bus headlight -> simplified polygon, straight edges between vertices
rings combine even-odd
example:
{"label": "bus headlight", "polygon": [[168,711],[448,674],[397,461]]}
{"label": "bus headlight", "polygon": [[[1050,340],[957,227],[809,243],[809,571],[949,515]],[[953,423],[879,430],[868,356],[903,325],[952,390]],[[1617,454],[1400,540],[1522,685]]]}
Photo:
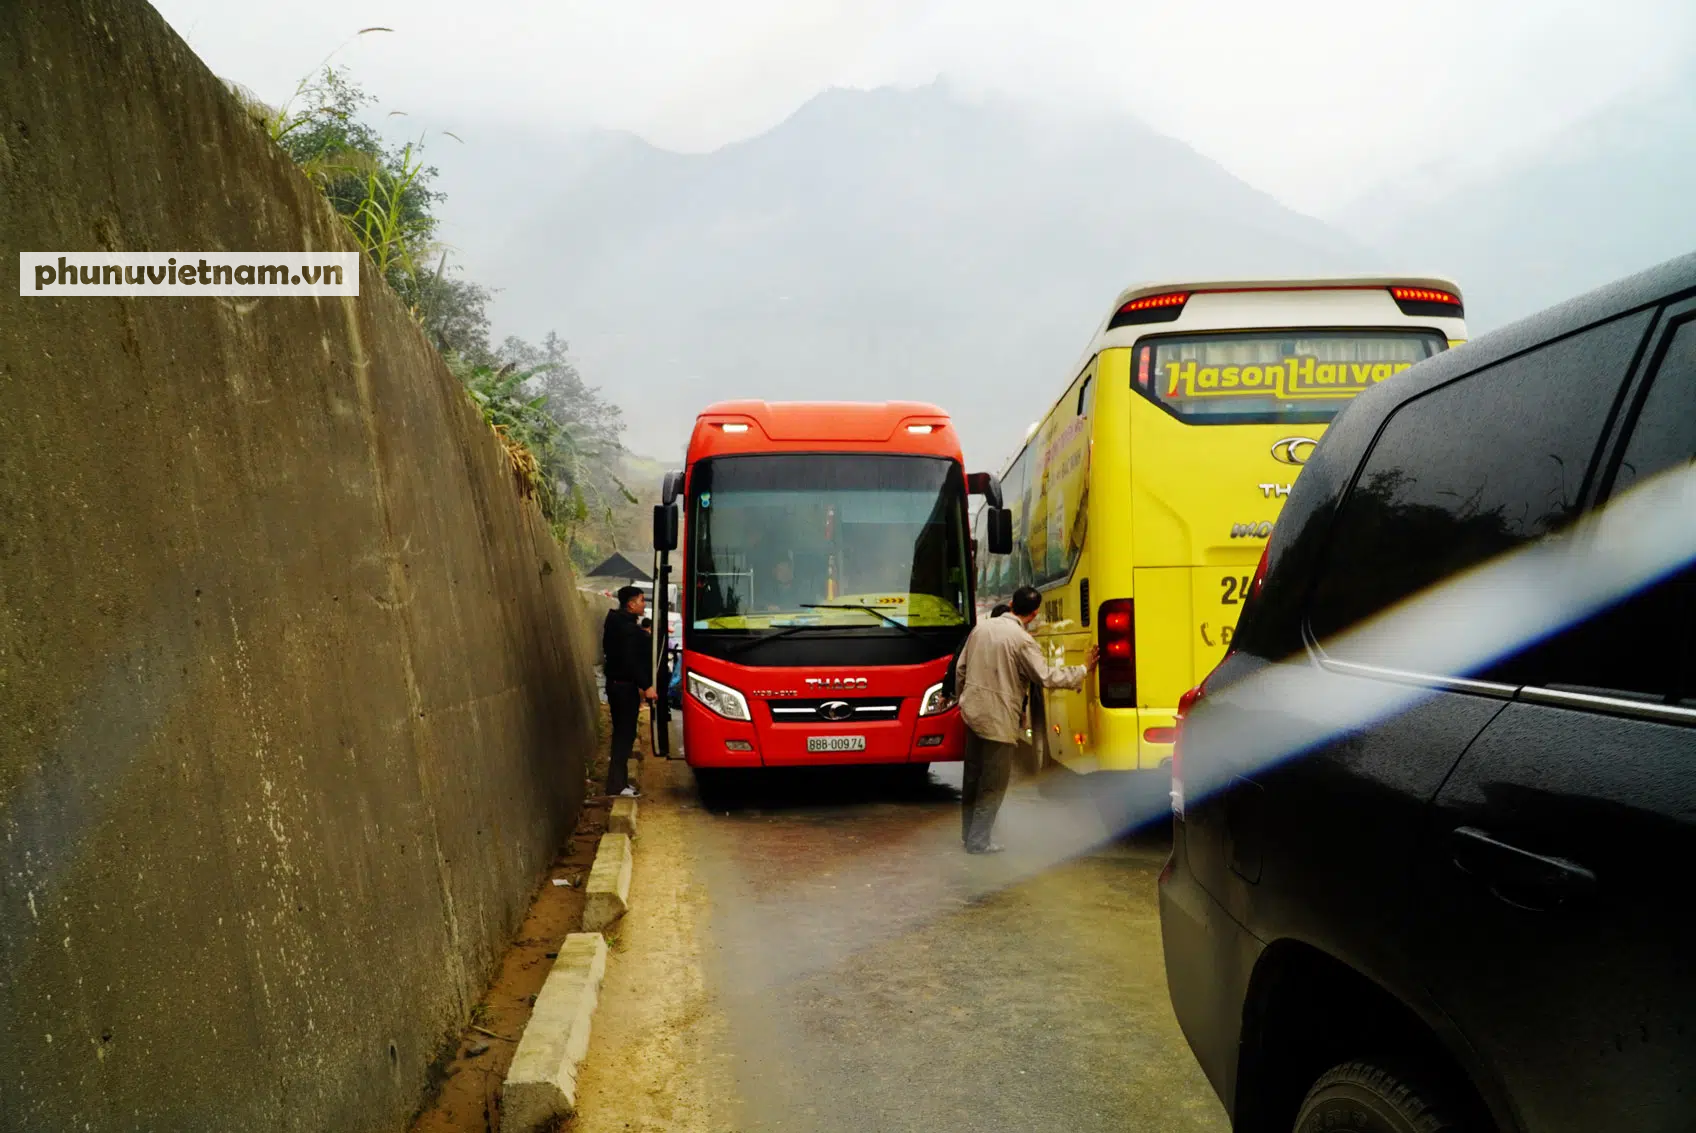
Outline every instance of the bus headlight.
{"label": "bus headlight", "polygon": [[735,720],[751,720],[746,700],[741,693],[727,686],[708,679],[690,671],[686,676],[689,694],[709,710],[725,718]]}
{"label": "bus headlight", "polygon": [[944,687],[942,683],[937,683],[926,690],[921,700],[919,716],[929,716],[939,714],[953,708],[956,702],[954,698],[946,695],[943,691]]}

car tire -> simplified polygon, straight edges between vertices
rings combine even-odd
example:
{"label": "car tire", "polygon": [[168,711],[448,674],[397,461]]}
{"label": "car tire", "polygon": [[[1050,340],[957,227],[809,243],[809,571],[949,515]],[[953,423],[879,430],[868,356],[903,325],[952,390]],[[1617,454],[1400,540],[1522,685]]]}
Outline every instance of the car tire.
{"label": "car tire", "polygon": [[1292,1133],[1463,1133],[1465,1127],[1455,1121],[1445,1097],[1419,1076],[1408,1075],[1359,1060],[1337,1066],[1323,1073],[1308,1092],[1300,1107]]}

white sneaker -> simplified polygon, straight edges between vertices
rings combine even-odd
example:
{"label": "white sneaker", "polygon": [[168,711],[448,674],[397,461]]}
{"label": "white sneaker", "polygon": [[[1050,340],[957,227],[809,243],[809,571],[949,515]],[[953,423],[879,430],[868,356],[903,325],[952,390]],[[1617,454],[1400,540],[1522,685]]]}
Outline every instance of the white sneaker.
{"label": "white sneaker", "polygon": [[628,786],[619,792],[619,797],[639,797],[639,791],[632,786]]}

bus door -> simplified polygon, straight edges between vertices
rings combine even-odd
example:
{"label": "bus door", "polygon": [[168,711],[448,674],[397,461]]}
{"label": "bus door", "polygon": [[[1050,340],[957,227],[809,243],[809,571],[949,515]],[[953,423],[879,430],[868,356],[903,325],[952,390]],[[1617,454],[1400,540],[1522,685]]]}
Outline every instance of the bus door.
{"label": "bus door", "polygon": [[655,697],[650,703],[650,742],[653,756],[668,759],[672,754],[670,687],[674,668],[680,664],[680,654],[673,650],[671,638],[672,614],[676,589],[673,583],[671,555],[679,545],[679,509],[674,501],[682,487],[683,473],[666,473],[662,489],[662,502],[655,506],[653,516],[653,545],[654,549],[653,582],[654,608],[652,614],[653,669]]}

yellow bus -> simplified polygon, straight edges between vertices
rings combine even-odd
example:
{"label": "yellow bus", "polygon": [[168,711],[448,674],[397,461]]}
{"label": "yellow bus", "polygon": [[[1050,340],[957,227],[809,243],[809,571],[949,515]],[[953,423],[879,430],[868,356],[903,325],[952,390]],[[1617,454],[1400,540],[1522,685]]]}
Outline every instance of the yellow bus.
{"label": "yellow bus", "polygon": [[1013,516],[1013,553],[991,556],[978,537],[979,605],[1005,601],[1019,585],[1032,584],[1044,593],[1043,613],[1033,631],[1052,663],[1079,664],[1091,643],[1101,647],[1098,671],[1083,691],[1049,690],[1031,708],[1035,758],[1083,772],[1149,772],[1140,785],[1164,791],[1178,700],[1221,660],[1285,495],[1330,418],[1359,391],[1465,339],[1462,298],[1454,282],[1433,277],[1159,283],[1129,288],[1115,301],[1065,388],[1002,472],[1002,495]]}

